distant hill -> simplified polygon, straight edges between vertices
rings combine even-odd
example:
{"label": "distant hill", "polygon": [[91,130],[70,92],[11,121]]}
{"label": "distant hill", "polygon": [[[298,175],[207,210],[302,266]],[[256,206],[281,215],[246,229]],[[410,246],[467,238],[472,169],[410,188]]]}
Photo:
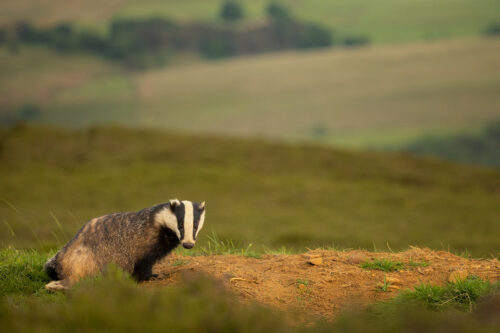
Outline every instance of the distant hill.
{"label": "distant hill", "polygon": [[128,130],[116,128],[96,128],[78,131],[54,130],[20,126],[0,132],[0,247],[11,244],[21,247],[45,248],[59,246],[68,240],[85,221],[93,217],[116,211],[137,210],[173,198],[207,201],[207,218],[201,246],[213,229],[221,239],[230,239],[240,244],[252,243],[255,248],[286,246],[295,250],[322,245],[353,248],[404,249],[411,245],[470,252],[476,256],[498,255],[500,249],[498,217],[500,213],[500,172],[395,154],[349,152],[310,145],[285,145],[256,140],[242,140],[212,136],[186,136],[147,130]]}
{"label": "distant hill", "polygon": [[451,134],[477,127],[500,117],[500,57],[500,38],[466,40],[365,48],[348,50],[342,49],[308,52],[293,52],[216,62],[199,62],[143,72],[129,72],[113,63],[82,55],[67,56],[42,49],[20,47],[16,52],[0,49],[0,119],[6,124],[24,121],[74,127],[113,123],[160,128],[196,133],[222,133],[237,136],[260,136],[292,141],[306,141],[349,147],[400,147],[428,134]]}
{"label": "distant hill", "polygon": [[407,146],[404,150],[415,154],[422,155],[435,156],[461,162],[491,166],[500,167],[500,122],[497,121],[489,125],[479,133],[473,134],[459,134],[446,137],[425,137]]}
{"label": "distant hill", "polygon": [[[325,25],[336,31],[350,35],[368,35],[374,43],[396,43],[412,41],[461,37],[477,35],[490,24],[500,20],[500,8],[497,2],[489,0],[456,0],[446,1],[424,0],[299,0],[280,0],[279,2],[292,10],[299,18]],[[82,27],[91,27],[104,28],[108,20],[115,17],[141,17],[162,16],[185,21],[200,19],[211,21],[216,20],[222,0],[167,0],[163,1],[153,0],[110,0],[105,2],[93,0],[79,0],[70,2],[58,0],[40,2],[35,0],[5,0],[0,3],[0,24],[17,20],[27,20],[42,24],[53,24],[63,21],[76,22]],[[265,9],[270,1],[257,0],[241,0],[249,23],[260,20],[265,14]]]}

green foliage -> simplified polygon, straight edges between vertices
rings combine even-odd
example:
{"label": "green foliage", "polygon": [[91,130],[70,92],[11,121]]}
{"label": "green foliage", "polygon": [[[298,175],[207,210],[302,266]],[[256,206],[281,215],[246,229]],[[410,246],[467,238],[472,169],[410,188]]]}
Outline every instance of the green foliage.
{"label": "green foliage", "polygon": [[199,49],[200,53],[205,57],[209,59],[215,59],[227,57],[234,55],[235,53],[234,47],[230,41],[231,40],[227,35],[221,34],[215,34],[205,40],[200,44]]}
{"label": "green foliage", "polygon": [[419,261],[421,262],[415,261],[410,260],[408,264],[408,266],[413,267],[411,268],[420,267],[425,267],[429,266],[429,262],[425,261]]}
{"label": "green foliage", "polygon": [[378,286],[377,285],[377,290],[384,292],[387,292],[388,290],[388,288],[390,284],[387,280],[387,278],[385,274],[384,275],[384,280],[382,285]]}
{"label": "green foliage", "polygon": [[488,36],[496,36],[500,35],[500,22],[496,22],[491,24],[483,31],[483,35]]}
{"label": "green foliage", "polygon": [[297,47],[300,48],[306,49],[310,48],[327,47],[332,45],[332,33],[324,28],[316,24],[308,23],[310,24],[304,24],[300,30],[299,35],[296,42]]}
{"label": "green foliage", "polygon": [[33,250],[25,251],[18,250],[11,248],[5,249],[0,249],[0,297],[9,294],[30,294],[41,291],[44,285],[50,280],[44,271],[43,267],[49,255],[41,254]]}
{"label": "green foliage", "polygon": [[291,14],[288,9],[287,9],[283,6],[275,2],[271,2],[268,6],[266,10],[267,13],[270,18],[275,21],[280,22],[292,20],[293,18]]}
{"label": "green foliage", "polygon": [[446,137],[426,137],[415,142],[403,149],[414,154],[429,156],[435,156],[451,160],[474,164],[499,167],[500,165],[500,120],[487,125],[479,134],[462,134]]}
{"label": "green foliage", "polygon": [[400,270],[404,269],[408,266],[411,268],[422,267],[426,267],[430,264],[425,261],[414,261],[410,260],[408,264],[398,261],[393,261],[390,259],[373,259],[375,260],[368,261],[361,264],[360,263],[360,267],[366,269],[381,270],[387,272]]}
{"label": "green foliage", "polygon": [[496,290],[500,290],[500,284],[494,285],[487,281],[484,281],[474,276],[470,276],[465,279],[454,282],[448,282],[443,286],[433,286],[429,284],[424,284],[417,286],[412,290],[403,291],[393,302],[396,304],[401,304],[416,303],[424,306],[429,309],[436,310],[440,310],[452,307],[461,310],[472,311],[477,302],[486,295]]}
{"label": "green foliage", "polygon": [[360,267],[365,269],[369,269],[385,271],[385,272],[396,271],[403,269],[405,265],[401,262],[397,261],[393,261],[389,259],[373,259],[375,260],[368,261],[360,264]]}
{"label": "green foliage", "polygon": [[233,0],[229,0],[224,2],[221,8],[220,13],[219,15],[221,19],[225,21],[232,22],[243,19],[244,17],[244,11],[242,5],[237,1]]}

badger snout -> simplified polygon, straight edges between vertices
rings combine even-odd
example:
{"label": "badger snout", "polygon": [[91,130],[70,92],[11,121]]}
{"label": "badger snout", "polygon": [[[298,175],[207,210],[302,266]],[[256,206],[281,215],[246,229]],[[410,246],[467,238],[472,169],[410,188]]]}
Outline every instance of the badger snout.
{"label": "badger snout", "polygon": [[191,249],[193,248],[195,244],[191,242],[184,242],[186,243],[182,243],[182,246],[187,249]]}

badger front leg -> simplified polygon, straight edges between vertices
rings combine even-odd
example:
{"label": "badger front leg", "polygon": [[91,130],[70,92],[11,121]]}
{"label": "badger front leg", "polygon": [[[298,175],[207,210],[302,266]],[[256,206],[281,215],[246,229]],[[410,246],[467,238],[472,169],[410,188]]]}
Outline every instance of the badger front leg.
{"label": "badger front leg", "polygon": [[140,282],[142,281],[146,281],[157,276],[157,275],[152,273],[152,269],[154,262],[155,261],[150,258],[146,258],[139,261],[134,265],[134,269],[133,270],[132,275],[136,280]]}

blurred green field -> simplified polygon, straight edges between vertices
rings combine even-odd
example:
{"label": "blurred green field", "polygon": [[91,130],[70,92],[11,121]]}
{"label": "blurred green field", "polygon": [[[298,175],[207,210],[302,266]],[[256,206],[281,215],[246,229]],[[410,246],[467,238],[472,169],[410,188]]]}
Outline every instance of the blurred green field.
{"label": "blurred green field", "polygon": [[207,136],[185,136],[145,130],[128,130],[113,128],[98,128],[73,132],[18,127],[1,133],[0,178],[0,246],[33,247],[40,249],[55,248],[65,243],[86,220],[111,212],[137,210],[174,198],[207,201],[207,224],[200,241],[202,247],[212,230],[222,239],[230,239],[241,245],[252,243],[255,249],[287,247],[298,250],[321,245],[349,248],[386,249],[387,243],[394,251],[416,245],[462,252],[467,251],[474,256],[498,256],[500,249],[498,217],[500,213],[500,172],[399,155],[347,152],[312,146],[291,146],[256,140],[238,140]]}
{"label": "blurred green field", "polygon": [[[439,1],[425,0],[338,0],[334,1],[322,0],[281,0],[280,3],[288,7],[299,18],[323,24],[343,34],[360,34],[370,36],[375,43],[395,43],[440,38],[451,38],[476,35],[493,22],[500,20],[500,4],[494,0],[443,0]],[[138,17],[165,16],[184,21],[196,19],[215,20],[222,1],[218,0],[111,0],[104,3],[93,0],[77,0],[70,3],[63,1],[5,0],[0,3],[0,24],[22,19],[29,20],[42,24],[52,24],[62,21],[74,21],[83,26],[104,29],[107,20],[114,17]],[[259,0],[241,0],[251,21],[260,20],[265,14],[265,9],[269,1]]]}
{"label": "blurred green field", "polygon": [[83,55],[66,56],[43,49],[22,47],[14,55],[5,49],[0,50],[0,109],[2,113],[14,113],[27,104],[37,105],[41,111],[32,121],[63,126],[83,126],[107,123],[115,123],[171,129],[179,131],[224,133],[239,136],[260,136],[297,141],[310,141],[353,147],[389,147],[400,146],[428,134],[446,135],[451,133],[473,131],[485,123],[500,118],[500,39],[467,39],[465,40],[353,49],[338,49],[310,52],[291,52],[215,62],[200,62],[141,72],[127,72],[116,65]]}

